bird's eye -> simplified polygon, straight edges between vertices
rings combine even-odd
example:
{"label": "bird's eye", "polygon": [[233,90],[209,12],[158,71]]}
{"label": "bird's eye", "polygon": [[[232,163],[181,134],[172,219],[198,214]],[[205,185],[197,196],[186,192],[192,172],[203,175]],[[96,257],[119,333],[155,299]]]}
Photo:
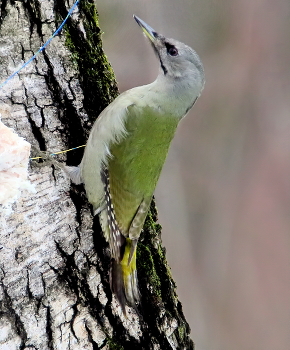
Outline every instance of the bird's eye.
{"label": "bird's eye", "polygon": [[172,56],[177,56],[178,54],[178,50],[175,46],[168,43],[165,43],[166,49],[167,49],[167,53]]}
{"label": "bird's eye", "polygon": [[170,47],[167,51],[169,55],[173,56],[177,56],[178,55],[178,51],[176,47],[172,46],[173,47]]}

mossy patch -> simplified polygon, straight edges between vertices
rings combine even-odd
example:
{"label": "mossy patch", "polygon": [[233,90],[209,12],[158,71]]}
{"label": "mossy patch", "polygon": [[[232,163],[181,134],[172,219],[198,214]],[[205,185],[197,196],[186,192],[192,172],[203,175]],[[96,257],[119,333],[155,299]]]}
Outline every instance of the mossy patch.
{"label": "mossy patch", "polygon": [[120,345],[120,344],[116,342],[112,339],[109,338],[107,341],[107,345],[109,346],[109,350],[124,350],[124,347]]}
{"label": "mossy patch", "polygon": [[164,280],[169,281],[170,286],[176,287],[174,283],[171,279],[171,274],[165,256],[165,248],[162,246],[160,237],[162,228],[160,224],[157,223],[157,210],[154,199],[150,205],[150,210],[147,216],[144,226],[137,248],[137,265],[138,273],[146,280],[146,284],[150,286],[150,294],[154,296],[154,299],[158,298],[160,303],[165,298],[164,291]]}
{"label": "mossy patch", "polygon": [[[102,48],[101,30],[99,27],[98,13],[93,0],[82,0],[79,5],[79,13],[80,23],[76,22],[70,17],[65,26],[65,43],[71,54],[71,59],[78,68],[80,84],[82,88],[84,96],[83,105],[91,121],[94,121],[103,109],[119,94],[116,79],[112,68]],[[63,16],[65,11],[59,2],[59,11]]]}

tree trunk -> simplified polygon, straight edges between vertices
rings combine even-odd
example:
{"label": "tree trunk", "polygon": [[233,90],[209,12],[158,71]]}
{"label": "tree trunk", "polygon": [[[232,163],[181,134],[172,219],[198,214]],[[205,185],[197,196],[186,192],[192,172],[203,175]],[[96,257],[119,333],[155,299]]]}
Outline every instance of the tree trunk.
{"label": "tree trunk", "polygon": [[[72,185],[62,171],[44,162],[44,167],[29,166],[29,179],[35,188],[34,192],[22,193],[14,204],[10,215],[1,206],[0,261],[0,349],[181,349],[193,349],[193,344],[189,337],[189,327],[183,316],[181,305],[177,297],[160,239],[160,226],[156,223],[157,212],[153,201],[138,248],[138,273],[142,304],[138,313],[128,308],[128,316],[124,317],[116,300],[111,294],[109,282],[110,255],[97,218],[93,218],[91,207],[86,198],[83,186]],[[90,128],[99,114],[118,94],[114,73],[103,52],[97,12],[93,0],[81,0],[79,6],[68,20],[60,35],[54,38],[29,66],[23,70],[0,90],[0,110],[2,122],[37,148],[51,153],[85,144]],[[73,2],[61,0],[53,1],[26,0],[22,1],[2,0],[0,10],[0,60],[1,82],[32,56],[53,33],[65,17]],[[79,149],[59,156],[59,160],[70,165],[79,165],[84,150]]]}

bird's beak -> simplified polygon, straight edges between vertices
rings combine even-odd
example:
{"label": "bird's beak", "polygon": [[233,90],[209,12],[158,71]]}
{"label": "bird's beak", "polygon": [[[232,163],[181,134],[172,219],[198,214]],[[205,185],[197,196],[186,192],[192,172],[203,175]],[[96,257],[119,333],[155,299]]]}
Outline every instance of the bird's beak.
{"label": "bird's beak", "polygon": [[142,20],[135,15],[133,15],[134,18],[140,27],[142,28],[143,32],[149,40],[153,43],[155,42],[158,35],[154,29],[152,28]]}

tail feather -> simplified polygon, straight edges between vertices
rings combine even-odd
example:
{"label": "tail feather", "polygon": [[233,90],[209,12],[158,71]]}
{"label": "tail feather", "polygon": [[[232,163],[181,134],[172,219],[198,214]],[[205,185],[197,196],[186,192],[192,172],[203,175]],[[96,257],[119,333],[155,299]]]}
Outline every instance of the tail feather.
{"label": "tail feather", "polygon": [[124,252],[122,260],[119,263],[115,260],[113,260],[111,272],[111,287],[118,300],[119,301],[123,311],[125,314],[125,305],[127,304],[132,307],[136,308],[140,300],[140,294],[138,286],[137,274],[136,267],[136,250],[137,242],[130,240],[132,239],[127,238]]}
{"label": "tail feather", "polygon": [[123,279],[122,268],[121,264],[116,261],[117,260],[112,260],[111,273],[111,289],[113,293],[114,293],[120,304],[122,308],[123,313],[126,314],[125,309],[126,301],[124,285]]}

